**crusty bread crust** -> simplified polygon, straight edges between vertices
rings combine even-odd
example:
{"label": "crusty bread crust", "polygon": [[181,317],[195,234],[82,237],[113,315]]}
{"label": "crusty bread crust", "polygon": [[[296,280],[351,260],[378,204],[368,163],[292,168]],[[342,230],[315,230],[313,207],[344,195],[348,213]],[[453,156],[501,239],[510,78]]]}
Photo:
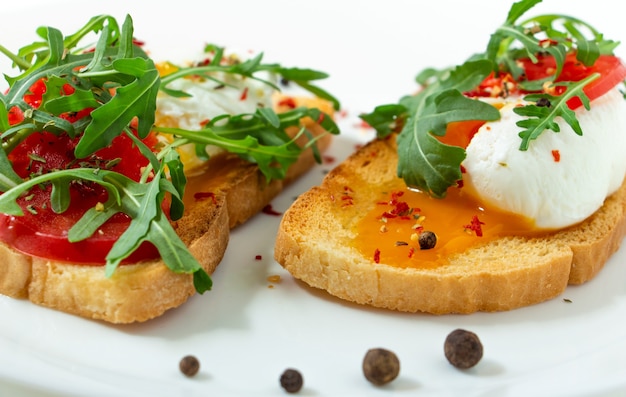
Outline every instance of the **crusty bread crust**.
{"label": "crusty bread crust", "polygon": [[[376,200],[378,191],[372,187],[396,178],[397,151],[395,137],[384,140],[376,140],[363,147],[327,175],[322,184],[301,195],[284,215],[279,228],[275,248],[275,259],[295,277],[314,287],[322,289],[339,298],[365,305],[407,312],[424,312],[436,314],[504,311],[538,303],[559,296],[569,284],[580,284],[593,278],[604,265],[609,256],[617,250],[626,232],[626,181],[620,190],[608,198],[600,210],[580,224],[541,238],[508,237],[495,240],[451,257],[448,262],[434,268],[402,268],[381,263],[377,264],[362,255],[352,246],[351,241],[355,236],[354,225]],[[353,205],[343,206],[338,202],[346,186],[350,186]]]}
{"label": "crusty bread crust", "polygon": [[[56,262],[19,253],[6,244],[0,242],[0,293],[15,298],[28,299],[39,305],[88,318],[114,323],[142,322],[161,315],[167,310],[179,306],[195,293],[192,276],[187,274],[176,274],[170,270],[159,260],[120,266],[111,278],[105,278],[103,266],[86,266]],[[195,185],[196,191],[211,192],[211,199],[186,200],[186,210],[182,218],[173,224],[177,233],[206,271],[211,275],[222,259],[228,244],[230,229],[244,222],[257,213],[290,183],[309,170],[315,162],[311,152],[307,149],[289,169],[285,180],[274,180],[268,183],[256,165],[242,160],[238,156],[226,153],[214,156],[209,160],[205,177]],[[317,144],[320,150],[326,150],[332,139],[321,127],[310,120],[303,120],[307,128],[315,135],[323,135]],[[327,112],[332,114],[332,109],[324,102],[306,102],[312,105],[324,105]],[[185,193],[193,197],[194,190]]]}
{"label": "crusty bread crust", "polygon": [[[137,321],[144,321],[160,315],[167,310],[183,303],[195,292],[191,275],[173,273],[160,260],[148,261],[136,264],[120,266],[111,278],[105,277],[103,266],[84,266],[73,264],[56,262],[19,253],[4,243],[0,243],[0,256],[7,259],[0,262],[0,293],[17,298],[26,298],[39,305],[89,318],[103,320],[113,323],[127,323]],[[225,198],[222,196],[217,199],[215,205],[201,217],[205,223],[204,234],[198,235],[190,241],[191,236],[187,236],[190,251],[199,261],[209,274],[215,270],[225,251],[229,239],[228,217],[225,205]]]}

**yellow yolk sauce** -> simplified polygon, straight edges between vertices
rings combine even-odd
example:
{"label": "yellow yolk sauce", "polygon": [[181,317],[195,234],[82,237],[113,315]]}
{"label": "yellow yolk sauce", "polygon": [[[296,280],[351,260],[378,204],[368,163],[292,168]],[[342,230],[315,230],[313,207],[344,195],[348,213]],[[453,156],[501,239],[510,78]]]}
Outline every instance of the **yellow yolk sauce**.
{"label": "yellow yolk sauce", "polygon": [[[392,183],[380,187],[380,193],[373,208],[364,216],[356,226],[357,236],[353,243],[363,256],[376,262],[401,267],[432,268],[444,263],[446,258],[453,254],[462,252],[472,247],[506,235],[525,236],[533,236],[539,234],[531,220],[518,215],[503,212],[482,206],[464,193],[462,188],[451,188],[444,199],[438,199],[421,192],[408,189],[400,178]],[[435,246],[429,249],[420,249],[419,234],[425,231],[434,232],[437,238]]]}

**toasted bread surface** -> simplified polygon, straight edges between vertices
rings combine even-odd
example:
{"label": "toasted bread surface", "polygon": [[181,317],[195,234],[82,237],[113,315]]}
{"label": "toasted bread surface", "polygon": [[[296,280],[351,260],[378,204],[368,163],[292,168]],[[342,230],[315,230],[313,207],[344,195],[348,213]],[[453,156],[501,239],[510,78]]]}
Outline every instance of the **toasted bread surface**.
{"label": "toasted bread surface", "polygon": [[[592,279],[602,267],[610,255],[617,250],[626,232],[626,183],[606,201],[602,208],[581,224],[541,237],[508,237],[496,239],[454,255],[437,267],[428,268],[392,266],[363,256],[350,242],[356,237],[355,224],[375,203],[378,193],[377,186],[396,178],[397,149],[395,137],[384,140],[376,140],[361,148],[327,175],[322,184],[301,195],[285,214],[280,225],[275,246],[275,259],[296,278],[313,287],[320,288],[337,297],[361,304],[400,311],[438,314],[509,310],[538,303],[559,296],[569,284],[578,284]],[[351,206],[342,205],[340,198],[345,191],[345,186],[350,186]]]}
{"label": "toasted bread surface", "polygon": [[[120,266],[110,278],[105,277],[103,266],[88,266],[52,261],[23,254],[0,242],[0,293],[11,297],[28,299],[39,305],[88,318],[114,323],[142,322],[161,315],[167,310],[179,306],[195,293],[192,276],[187,274],[177,274],[168,269],[161,260],[148,261]],[[243,223],[262,209],[288,184],[309,170],[316,163],[309,148],[300,157],[288,170],[285,179],[267,182],[257,166],[241,159],[236,155],[225,153],[214,156],[207,163],[206,172],[189,184],[185,194],[185,215],[173,224],[177,233],[206,271],[211,275],[222,259],[228,244],[230,229]],[[329,146],[332,138],[318,125],[309,120],[302,121],[314,135],[322,136],[318,141],[318,148],[323,151]],[[194,200],[196,192],[210,193]],[[306,102],[313,105],[317,102]]]}

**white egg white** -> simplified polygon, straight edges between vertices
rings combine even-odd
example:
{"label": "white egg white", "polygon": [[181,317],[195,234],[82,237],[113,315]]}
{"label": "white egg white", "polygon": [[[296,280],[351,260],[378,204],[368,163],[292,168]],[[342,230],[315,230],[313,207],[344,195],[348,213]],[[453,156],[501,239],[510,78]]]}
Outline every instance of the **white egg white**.
{"label": "white egg white", "polygon": [[547,129],[535,140],[531,141],[529,149],[525,151],[519,150],[521,139],[518,135],[522,129],[515,124],[523,118],[512,111],[514,107],[525,102],[518,98],[508,98],[501,110],[501,120],[484,124],[473,138],[467,148],[467,156],[463,163],[465,169],[464,182],[466,189],[482,201],[505,211],[516,213],[534,220],[536,227],[543,229],[563,228],[581,222],[600,208],[606,198],[620,188],[626,174],[626,102],[622,93],[616,88],[591,103],[591,111],[581,107],[576,110],[576,115],[583,132],[582,136],[577,135],[562,118],[556,118],[561,130],[557,133]]}

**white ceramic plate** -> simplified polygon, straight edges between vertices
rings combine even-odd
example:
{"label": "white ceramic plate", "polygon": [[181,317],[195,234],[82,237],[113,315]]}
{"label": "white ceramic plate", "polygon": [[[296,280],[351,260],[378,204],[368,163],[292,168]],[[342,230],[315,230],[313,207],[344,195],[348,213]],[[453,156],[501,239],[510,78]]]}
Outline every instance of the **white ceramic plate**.
{"label": "white ceramic plate", "polygon": [[[214,290],[146,324],[116,326],[90,321],[0,296],[0,396],[67,396],[71,395],[108,396],[268,396],[284,394],[277,381],[282,371],[290,366],[301,370],[306,381],[301,396],[328,396],[432,395],[441,396],[626,396],[626,250],[618,251],[597,278],[583,286],[569,287],[563,296],[540,305],[503,313],[441,316],[388,312],[344,303],[295,281],[272,259],[273,237],[280,218],[260,214],[234,231],[225,259],[213,277]],[[339,119],[345,135],[337,139],[330,153],[337,161],[319,166],[273,201],[274,209],[284,212],[295,196],[321,181],[324,173],[372,135],[359,129],[357,115],[379,104],[390,103],[414,89],[413,76],[425,66],[447,66],[483,49],[492,30],[504,19],[510,4],[499,0],[419,2],[415,1],[305,2],[282,0],[213,2],[192,0],[136,2],[22,1],[3,4],[0,43],[13,50],[33,40],[35,26],[51,25],[71,33],[93,15],[105,12],[121,18],[129,12],[135,20],[136,36],[144,41],[157,59],[177,59],[198,49],[206,42],[265,51],[267,60],[325,70],[332,75],[323,85],[341,98],[346,114]],[[553,0],[537,6],[534,13],[557,12],[580,16],[604,31],[608,38],[625,39],[621,15],[608,0],[596,2]],[[480,364],[467,372],[454,369],[443,357],[443,342],[448,333],[459,326],[478,333],[486,351]],[[397,352],[403,366],[399,378],[383,388],[372,387],[363,377],[360,364],[367,348],[384,347]],[[194,379],[185,378],[178,370],[178,361],[186,354],[194,354],[201,360],[201,371]],[[280,274],[282,282],[272,284],[267,277]],[[3,59],[0,70],[6,72],[9,64]]]}

